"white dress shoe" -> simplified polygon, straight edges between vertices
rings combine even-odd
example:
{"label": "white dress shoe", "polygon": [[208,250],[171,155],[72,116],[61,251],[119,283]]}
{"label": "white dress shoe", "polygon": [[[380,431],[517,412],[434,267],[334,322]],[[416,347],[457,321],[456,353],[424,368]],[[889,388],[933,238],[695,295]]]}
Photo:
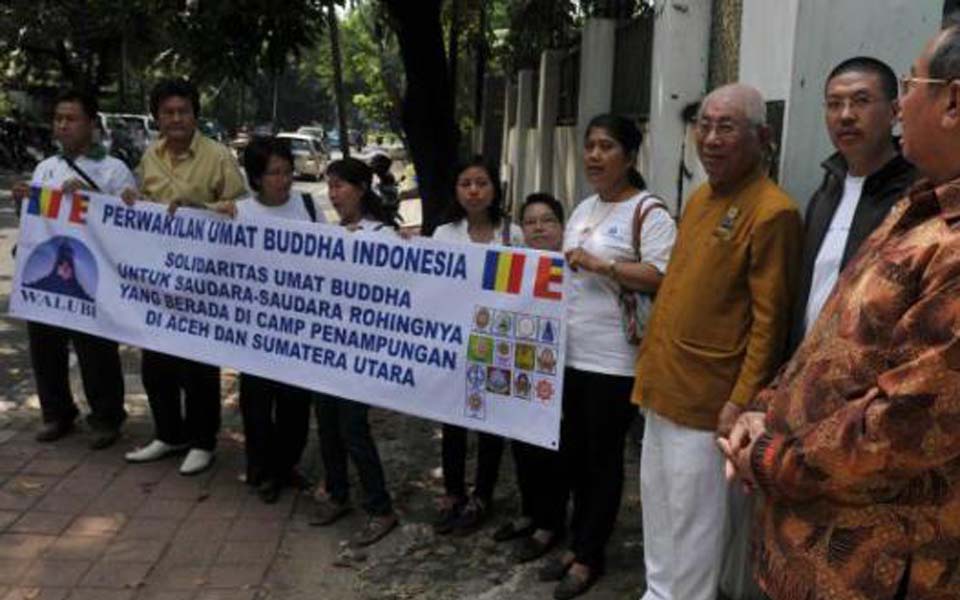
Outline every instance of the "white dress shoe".
{"label": "white dress shoe", "polygon": [[213,462],[214,456],[213,452],[195,448],[190,450],[180,467],[179,471],[181,475],[193,475],[198,474],[208,469]]}
{"label": "white dress shoe", "polygon": [[155,461],[176,453],[181,451],[187,447],[186,445],[172,445],[155,439],[147,445],[136,449],[125,454],[126,461],[133,463],[139,463]]}

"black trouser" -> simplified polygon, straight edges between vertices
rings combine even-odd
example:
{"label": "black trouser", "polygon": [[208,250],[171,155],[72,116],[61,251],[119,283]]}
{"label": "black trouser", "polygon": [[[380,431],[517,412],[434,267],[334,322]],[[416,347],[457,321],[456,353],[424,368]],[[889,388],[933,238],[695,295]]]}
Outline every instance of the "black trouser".
{"label": "black trouser", "polygon": [[378,450],[371,434],[368,419],[369,407],[365,404],[325,394],[317,393],[317,415],[321,454],[325,471],[325,489],[333,501],[343,503],[349,499],[348,456],[356,466],[365,495],[363,508],[369,515],[382,516],[392,514],[392,502],[386,487],[384,471]]}
{"label": "black trouser", "polygon": [[127,417],[124,408],[124,384],[117,342],[83,333],[35,322],[27,322],[27,328],[30,346],[30,355],[44,422],[72,422],[79,413],[72,396],[69,380],[69,343],[72,343],[78,360],[85,395],[92,412],[88,420],[92,427],[103,429],[117,429]]}
{"label": "black trouser", "polygon": [[568,367],[565,372],[561,429],[561,459],[569,475],[569,482],[573,497],[572,534],[571,548],[577,561],[594,569],[604,569],[605,547],[614,528],[621,501],[624,478],[624,454],[626,434],[637,413],[636,407],[630,403],[633,378],[582,371]]}
{"label": "black trouser", "polygon": [[512,440],[511,445],[516,467],[516,475],[521,497],[521,510],[523,515],[531,519],[535,528],[560,533],[564,529],[566,517],[566,506],[569,493],[560,453],[556,451],[518,441]]}
{"label": "black trouser", "polygon": [[216,439],[220,424],[220,371],[219,367],[147,350],[142,350],[142,379],[148,398],[155,423],[157,439],[171,445],[189,444],[191,448],[212,451],[216,446]]}
{"label": "black trouser", "polygon": [[[442,465],[445,491],[447,495],[462,498],[466,496],[465,478],[467,446],[467,429],[445,423],[442,428]],[[499,473],[504,446],[504,441],[502,437],[478,431],[478,452],[474,494],[489,504],[492,500]]]}
{"label": "black trouser", "polygon": [[243,373],[239,382],[239,403],[243,420],[247,466],[247,484],[258,485],[265,481],[288,483],[305,447],[308,435],[312,392],[301,388]]}

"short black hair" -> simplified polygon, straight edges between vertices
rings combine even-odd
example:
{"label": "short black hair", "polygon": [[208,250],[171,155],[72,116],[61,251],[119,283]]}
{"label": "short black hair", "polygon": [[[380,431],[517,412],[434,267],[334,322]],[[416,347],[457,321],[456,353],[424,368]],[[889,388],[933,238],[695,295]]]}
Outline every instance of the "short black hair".
{"label": "short black hair", "polygon": [[252,139],[244,151],[244,166],[250,186],[255,191],[261,191],[261,181],[271,157],[277,157],[287,161],[292,169],[294,164],[294,158],[289,140],[282,138],[263,136],[257,136]]}
{"label": "short black hair", "polygon": [[447,223],[456,222],[466,218],[466,212],[457,199],[457,183],[463,172],[471,168],[481,168],[486,172],[491,181],[493,188],[493,199],[487,209],[488,218],[494,226],[499,226],[502,216],[503,196],[500,183],[499,170],[496,166],[479,155],[475,155],[457,168],[454,180],[453,200],[450,204],[444,222]]}
{"label": "short black hair", "polygon": [[527,209],[531,206],[537,204],[542,204],[548,207],[554,214],[561,225],[564,225],[564,210],[563,206],[555,197],[550,194],[542,192],[538,192],[528,195],[523,204],[520,213],[521,221]]}
{"label": "short black hair", "polygon": [[831,81],[838,76],[853,72],[872,74],[877,76],[880,81],[882,91],[888,101],[896,100],[899,92],[898,79],[892,68],[886,63],[874,57],[858,56],[843,61],[833,68],[826,80],[824,87],[825,92]]}
{"label": "short black hair", "polygon": [[929,65],[929,78],[951,80],[960,78],[960,26],[955,21],[943,31],[941,39],[931,57]]}
{"label": "short black hair", "polygon": [[158,110],[161,103],[167,99],[173,97],[178,97],[185,98],[191,102],[195,118],[200,116],[200,100],[198,88],[191,82],[182,78],[176,79],[168,79],[162,80],[155,85],[151,91],[150,104],[151,113],[154,118],[158,118]]}
{"label": "short black hair", "polygon": [[71,89],[61,92],[56,98],[54,106],[67,102],[76,103],[80,105],[83,111],[89,119],[96,119],[99,111],[99,106],[95,95],[89,92],[76,89]]}

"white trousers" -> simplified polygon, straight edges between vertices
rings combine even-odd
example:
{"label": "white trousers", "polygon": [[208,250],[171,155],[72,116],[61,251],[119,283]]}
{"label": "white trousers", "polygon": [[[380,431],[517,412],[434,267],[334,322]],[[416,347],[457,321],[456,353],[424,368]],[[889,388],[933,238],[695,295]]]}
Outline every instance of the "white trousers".
{"label": "white trousers", "polygon": [[724,459],[716,445],[714,433],[681,426],[647,410],[640,474],[647,589],[641,600],[716,600],[721,569],[728,489],[724,474]]}

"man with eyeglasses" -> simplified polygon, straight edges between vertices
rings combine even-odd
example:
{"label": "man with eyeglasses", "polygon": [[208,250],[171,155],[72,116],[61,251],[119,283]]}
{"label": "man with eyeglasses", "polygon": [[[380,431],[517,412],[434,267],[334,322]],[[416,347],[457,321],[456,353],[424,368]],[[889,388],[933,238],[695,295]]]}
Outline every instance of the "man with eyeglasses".
{"label": "man with eyeglasses", "polygon": [[728,466],[748,486],[763,491],[755,556],[760,584],[772,600],[804,598],[841,598],[852,600],[960,599],[960,244],[960,28],[952,26],[934,37],[917,59],[900,98],[903,154],[924,178],[910,188],[843,271],[823,311],[774,383],[760,393],[736,424],[725,448],[732,458]]}
{"label": "man with eyeglasses", "polygon": [[897,118],[897,78],[891,68],[880,60],[863,56],[844,60],[829,73],[825,87],[825,121],[830,138],[837,152],[822,163],[826,175],[806,209],[804,246],[798,296],[794,306],[789,342],[791,353],[798,346],[815,321],[836,283],[840,272],[854,255],[861,244],[883,220],[914,178],[914,169],[901,155],[892,131]]}
{"label": "man with eyeglasses", "polygon": [[800,214],[793,200],[767,176],[764,151],[770,136],[763,97],[757,89],[737,83],[716,89],[703,100],[697,122],[697,152],[710,180],[694,192],[681,219],[674,248],[649,321],[637,364],[633,400],[645,409],[645,426],[640,473],[647,589],[642,600],[715,600],[721,571],[728,495],[723,459],[716,446],[716,436],[726,436],[746,404],[773,377],[785,347],[801,245],[802,227]]}

